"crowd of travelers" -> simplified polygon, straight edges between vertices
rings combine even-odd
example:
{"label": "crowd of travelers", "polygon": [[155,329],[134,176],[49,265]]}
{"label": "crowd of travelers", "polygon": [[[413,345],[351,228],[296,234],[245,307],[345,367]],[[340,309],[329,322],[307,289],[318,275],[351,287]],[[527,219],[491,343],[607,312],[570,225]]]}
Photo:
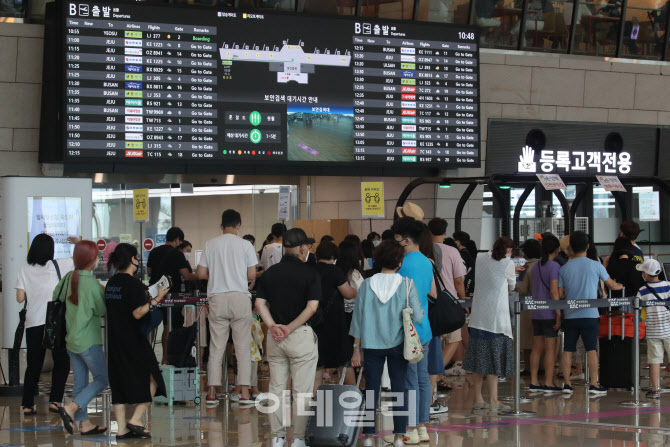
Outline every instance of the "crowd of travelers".
{"label": "crowd of travelers", "polygon": [[[377,408],[383,378],[387,373],[391,392],[406,397],[393,407],[393,434],[383,439],[395,447],[429,441],[428,426],[431,416],[448,412],[447,406],[437,398],[438,391],[449,391],[445,376],[468,375],[475,395],[473,412],[492,416],[511,409],[498,398],[498,382],[514,373],[513,333],[509,296],[516,293],[537,300],[599,299],[626,287],[626,296],[638,296],[641,300],[670,299],[670,283],[663,280],[659,262],[645,257],[635,241],[641,231],[637,222],[624,222],[612,253],[602,263],[588,234],[576,231],[560,240],[550,233],[538,234],[518,249],[510,238],[499,237],[489,252],[479,252],[467,232],[457,231],[449,238],[447,221],[437,217],[425,223],[422,209],[410,202],[398,209],[394,226],[380,235],[372,231],[364,241],[352,234],[338,242],[326,235],[318,243],[300,228],[287,229],[284,224],[274,224],[261,252],[255,252],[253,235],[240,236],[241,215],[232,209],[222,212],[221,235],[206,242],[194,273],[189,260],[192,247],[178,227],[168,230],[165,244],[151,251],[147,266],[150,285],[167,275],[171,280],[170,291],[161,287],[153,297],[137,275],[140,264],[137,247],[126,243],[116,245],[105,266],[113,275],[104,286],[92,275],[100,260],[95,242],[76,239],[72,258],[54,259],[54,240],[43,234],[34,239],[16,285],[18,303],[26,302],[27,364],[22,408],[25,416],[36,415],[34,398],[46,352],[43,343],[48,302],[63,301],[67,333],[64,348],[54,349],[49,412],[58,413],[68,434],[101,435],[109,430],[89,421],[86,406],[109,386],[117,425],[116,440],[152,437],[142,419],[155,396],[166,395],[166,385],[150,340],[157,327],[171,318],[173,326],[184,326],[183,309],[158,306],[169,292],[182,290],[185,282],[207,279],[207,321],[203,327],[208,345],[206,406],[215,407],[227,370],[222,366],[231,334],[236,367],[233,401],[242,406],[254,406],[259,398],[258,377],[259,361],[269,363],[269,395],[282,396],[287,389],[293,391],[292,446],[304,446],[308,416],[303,416],[311,403],[298,396],[311,393],[347,366],[346,383],[356,384],[355,371],[363,366],[364,388],[374,400],[366,407]],[[573,393],[573,363],[586,359],[590,374],[590,394],[601,395],[608,391],[600,385],[598,351],[600,316],[597,309],[535,310],[521,332],[530,353],[524,367],[530,378],[531,393]],[[660,305],[646,310],[646,331],[652,388],[646,397],[659,400],[660,365],[670,349],[670,312]],[[430,303],[445,295],[457,300],[473,299],[465,325],[449,333],[435,334],[429,321]],[[287,429],[281,407],[270,416],[273,447],[287,446]],[[71,401],[64,405],[64,388],[71,368],[74,387]],[[366,447],[374,445],[374,423],[363,427]],[[108,339],[104,353],[100,323],[105,315]],[[163,336],[163,363],[167,362],[167,335]],[[564,331],[564,345],[559,344],[559,331]],[[487,400],[482,389],[486,381]]]}

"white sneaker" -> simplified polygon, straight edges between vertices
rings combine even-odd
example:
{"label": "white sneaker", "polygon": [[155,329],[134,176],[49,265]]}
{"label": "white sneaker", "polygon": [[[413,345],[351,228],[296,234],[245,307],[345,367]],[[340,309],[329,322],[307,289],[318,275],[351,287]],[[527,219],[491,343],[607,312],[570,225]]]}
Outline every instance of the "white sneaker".
{"label": "white sneaker", "polygon": [[[399,446],[402,447],[405,445],[405,440],[407,439],[407,435],[404,435],[403,439],[401,440],[395,440],[395,434],[390,434],[392,435],[388,435],[383,438],[385,443],[387,444],[391,444],[395,447]],[[402,444],[397,444],[397,443],[401,443]],[[375,444],[370,444],[373,445]]]}
{"label": "white sneaker", "polygon": [[456,364],[444,372],[446,376],[462,376],[466,374],[466,372],[463,368],[462,365]]}
{"label": "white sneaker", "polygon": [[249,398],[251,399],[246,399],[242,398],[241,394],[238,394],[230,396],[230,401],[234,403],[237,403],[242,406],[253,405],[255,405],[256,401],[255,399]]}
{"label": "white sneaker", "polygon": [[582,373],[578,375],[572,375],[570,378],[571,382],[573,380],[577,380],[577,381],[581,380],[585,380],[585,375],[586,374]]}
{"label": "white sneaker", "polygon": [[374,440],[366,437],[363,444],[364,447],[373,447],[374,445]]}
{"label": "white sneaker", "polygon": [[418,433],[420,442],[424,443],[425,442],[429,442],[430,440],[430,438],[426,427],[419,427],[418,429]]}
{"label": "white sneaker", "polygon": [[404,443],[408,445],[416,445],[420,443],[421,441],[419,434],[416,428],[413,430],[405,434],[404,439]]}
{"label": "white sneaker", "polygon": [[282,437],[274,437],[272,441],[272,447],[284,447],[286,442],[286,439]]}
{"label": "white sneaker", "polygon": [[306,447],[306,444],[304,440],[296,438],[294,438],[292,443],[291,446],[294,447]]}

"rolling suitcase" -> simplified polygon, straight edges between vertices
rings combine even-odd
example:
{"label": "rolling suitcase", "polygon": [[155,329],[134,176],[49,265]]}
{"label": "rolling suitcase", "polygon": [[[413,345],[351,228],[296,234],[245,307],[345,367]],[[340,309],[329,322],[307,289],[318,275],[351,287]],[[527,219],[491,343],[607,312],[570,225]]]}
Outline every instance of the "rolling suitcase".
{"label": "rolling suitcase", "polygon": [[[350,414],[357,410],[351,410],[351,407],[345,409],[340,403],[340,397],[347,393],[343,398],[346,404],[355,401],[360,401],[362,407],[364,403],[363,394],[359,388],[363,372],[361,367],[356,386],[343,384],[347,368],[345,367],[342,373],[339,385],[322,385],[317,390],[317,402],[321,399],[333,408],[322,408],[318,405],[312,409],[315,414],[310,417],[306,428],[305,441],[307,446],[314,447],[352,447],[356,445],[360,431],[360,425],[350,423],[358,419]],[[331,397],[326,398],[327,393],[331,393]],[[332,421],[328,420],[332,417]]]}
{"label": "rolling suitcase", "polygon": [[625,313],[621,319],[621,336],[612,336],[612,314],[609,310],[607,313],[608,325],[608,336],[599,338],[599,375],[600,385],[606,388],[620,388],[631,389],[633,386],[633,337],[625,337]]}

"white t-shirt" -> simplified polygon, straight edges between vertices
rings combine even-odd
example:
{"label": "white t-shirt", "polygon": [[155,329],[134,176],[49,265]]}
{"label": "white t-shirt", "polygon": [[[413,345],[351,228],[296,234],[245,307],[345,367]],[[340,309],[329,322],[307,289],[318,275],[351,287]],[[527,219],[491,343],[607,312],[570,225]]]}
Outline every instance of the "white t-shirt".
{"label": "white t-shirt", "polygon": [[224,293],[235,292],[240,292],[249,294],[247,268],[257,266],[257,256],[251,243],[234,234],[223,234],[217,238],[207,241],[198,265],[208,268],[209,272],[208,289],[208,296]]}
{"label": "white t-shirt", "polygon": [[264,271],[266,271],[272,266],[280,262],[282,258],[283,254],[283,248],[281,243],[273,243],[265,246],[262,252],[261,257],[261,265]]}
{"label": "white t-shirt", "polygon": [[[52,300],[54,289],[58,285],[59,281],[57,273],[53,264],[50,260],[45,266],[37,265],[25,265],[20,268],[18,275],[17,283],[15,288],[20,289],[25,291],[27,300],[26,323],[26,328],[36,327],[45,324],[47,305]],[[63,277],[69,272],[75,269],[72,258],[62,258],[56,260],[60,269],[61,277]]]}

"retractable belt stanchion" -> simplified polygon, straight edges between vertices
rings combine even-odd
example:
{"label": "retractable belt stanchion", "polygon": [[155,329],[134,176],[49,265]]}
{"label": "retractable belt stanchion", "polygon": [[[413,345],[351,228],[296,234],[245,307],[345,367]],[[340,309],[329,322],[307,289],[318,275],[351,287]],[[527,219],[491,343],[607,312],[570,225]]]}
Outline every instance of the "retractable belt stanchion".
{"label": "retractable belt stanchion", "polygon": [[634,324],[633,358],[634,378],[633,376],[634,400],[620,402],[619,405],[627,407],[646,407],[655,405],[655,403],[647,401],[640,401],[640,351],[639,332],[640,310],[640,301],[639,297],[635,297],[633,302],[634,308],[634,319],[633,326]]}
{"label": "retractable belt stanchion", "polygon": [[[521,393],[521,383],[520,366],[521,348],[520,331],[522,304],[519,298],[514,303],[515,324],[514,331],[514,367],[515,371],[514,378],[514,405],[512,410],[500,412],[502,414],[508,416],[524,416],[528,417],[535,416],[536,412],[521,410],[520,406],[522,398]],[[528,402],[531,400],[525,400]]]}

